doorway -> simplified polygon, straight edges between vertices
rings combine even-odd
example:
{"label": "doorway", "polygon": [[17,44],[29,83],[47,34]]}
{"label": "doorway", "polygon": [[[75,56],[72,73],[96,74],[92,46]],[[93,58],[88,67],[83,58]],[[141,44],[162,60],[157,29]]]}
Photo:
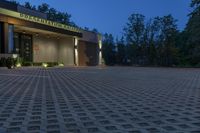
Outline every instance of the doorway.
{"label": "doorway", "polygon": [[32,35],[17,33],[15,33],[14,38],[14,50],[17,55],[18,53],[20,57],[24,59],[22,60],[25,62],[32,62],[33,60],[33,48],[32,39]]}

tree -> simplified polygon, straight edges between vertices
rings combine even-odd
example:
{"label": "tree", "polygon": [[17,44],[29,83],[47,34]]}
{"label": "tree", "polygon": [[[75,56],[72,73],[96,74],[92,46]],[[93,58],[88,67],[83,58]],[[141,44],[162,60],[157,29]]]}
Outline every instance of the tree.
{"label": "tree", "polygon": [[188,37],[188,39],[186,45],[187,48],[189,52],[188,53],[187,57],[189,62],[193,65],[195,65],[200,64],[200,0],[192,0],[191,4],[191,8],[194,10],[189,14],[189,20],[186,27],[186,33]]}
{"label": "tree", "polygon": [[145,17],[143,15],[139,14],[133,14],[128,18],[128,22],[125,27],[124,30],[127,43],[127,49],[128,47],[127,52],[128,56],[134,64],[138,63],[138,57],[139,57],[141,53],[139,52],[141,51],[140,47],[143,42],[144,33],[145,27],[144,21]]}
{"label": "tree", "polygon": [[129,44],[133,44],[140,45],[143,35],[144,31],[144,21],[145,17],[143,15],[139,14],[133,14],[128,18],[128,22],[125,28],[124,29],[127,41]]}
{"label": "tree", "polygon": [[117,57],[116,62],[120,65],[124,65],[126,62],[125,58],[126,60],[126,48],[124,40],[124,39],[123,35],[119,42],[118,38],[116,41],[117,47],[117,52],[116,59]]}
{"label": "tree", "polygon": [[52,21],[56,21],[56,16],[57,18],[56,14],[57,16],[57,12],[55,8],[51,8],[48,10],[47,17],[48,19]]}
{"label": "tree", "polygon": [[90,30],[89,27],[84,27],[84,30],[89,31]]}
{"label": "tree", "polygon": [[45,3],[42,3],[42,4],[38,6],[37,10],[40,12],[45,13],[47,14],[49,10],[49,5]]}
{"label": "tree", "polygon": [[152,19],[149,19],[151,20],[147,21],[145,28],[144,37],[144,42],[146,45],[146,52],[147,60],[146,64],[151,65],[156,65],[157,63],[157,51],[156,47],[157,41],[157,37],[159,33],[159,23],[156,18]]}
{"label": "tree", "polygon": [[170,15],[166,16],[165,16],[161,18],[162,26],[162,36],[161,34],[163,41],[162,39],[163,49],[163,54],[162,59],[163,59],[162,63],[164,63],[161,65],[171,66],[177,63],[178,57],[178,51],[175,46],[177,33],[178,33],[177,29],[176,20]]}
{"label": "tree", "polygon": [[24,7],[32,10],[36,10],[36,7],[31,5],[29,2],[25,2]]}
{"label": "tree", "polygon": [[115,56],[116,52],[114,43],[114,39],[112,35],[113,34],[107,34],[107,32],[104,36],[103,41],[102,52],[103,52],[102,54],[105,61],[105,64],[108,65],[114,65],[116,62]]}
{"label": "tree", "polygon": [[92,32],[97,33],[98,33],[98,31],[95,27],[94,29],[93,27]]}

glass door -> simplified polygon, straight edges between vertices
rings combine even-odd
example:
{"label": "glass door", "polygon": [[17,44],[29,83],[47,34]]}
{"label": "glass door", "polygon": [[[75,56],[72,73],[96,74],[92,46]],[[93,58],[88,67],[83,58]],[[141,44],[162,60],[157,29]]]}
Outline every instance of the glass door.
{"label": "glass door", "polygon": [[33,55],[32,52],[33,54],[32,49],[32,37],[33,36],[29,35],[22,34],[20,38],[20,44],[21,46],[20,55],[23,59],[25,62],[32,62]]}

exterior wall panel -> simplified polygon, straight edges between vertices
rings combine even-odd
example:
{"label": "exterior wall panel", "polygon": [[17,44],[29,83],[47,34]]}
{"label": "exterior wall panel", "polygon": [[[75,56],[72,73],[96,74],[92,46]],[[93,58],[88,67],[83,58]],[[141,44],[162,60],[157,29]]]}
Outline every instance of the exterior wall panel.
{"label": "exterior wall panel", "polygon": [[91,42],[80,41],[78,46],[79,60],[79,65],[82,66],[93,66],[98,65],[98,51],[97,53],[98,49],[98,44],[90,43]]}
{"label": "exterior wall panel", "polygon": [[57,62],[58,60],[58,43],[56,39],[53,39],[45,37],[33,37],[33,56],[34,54],[33,58],[34,62]]}
{"label": "exterior wall panel", "polygon": [[73,42],[73,38],[67,38],[59,40],[54,38],[48,38],[44,36],[39,36],[37,37],[33,37],[33,60],[35,63],[48,62],[54,62],[65,63],[63,64],[67,66],[70,65],[74,65],[74,51]]}
{"label": "exterior wall panel", "polygon": [[65,63],[63,64],[67,66],[70,65],[74,65],[74,49],[73,42],[73,38],[68,38],[64,39],[61,39],[59,43],[58,52],[58,62],[61,63]]}

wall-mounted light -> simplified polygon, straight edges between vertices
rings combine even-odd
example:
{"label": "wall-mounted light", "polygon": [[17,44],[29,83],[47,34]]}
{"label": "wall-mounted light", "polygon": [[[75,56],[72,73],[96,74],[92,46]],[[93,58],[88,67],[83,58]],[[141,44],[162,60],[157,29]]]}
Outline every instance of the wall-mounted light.
{"label": "wall-mounted light", "polygon": [[37,38],[39,35],[38,33],[35,34]]}
{"label": "wall-mounted light", "polygon": [[103,64],[102,63],[102,40],[99,40],[99,65]]}
{"label": "wall-mounted light", "polygon": [[102,49],[102,40],[99,40],[99,49]]}
{"label": "wall-mounted light", "polygon": [[74,39],[74,43],[75,57],[75,63],[78,67],[78,61],[79,63],[78,59],[79,61],[78,56],[78,38],[76,38]]}
{"label": "wall-mounted light", "polygon": [[24,31],[21,33],[26,34],[26,32]]}

